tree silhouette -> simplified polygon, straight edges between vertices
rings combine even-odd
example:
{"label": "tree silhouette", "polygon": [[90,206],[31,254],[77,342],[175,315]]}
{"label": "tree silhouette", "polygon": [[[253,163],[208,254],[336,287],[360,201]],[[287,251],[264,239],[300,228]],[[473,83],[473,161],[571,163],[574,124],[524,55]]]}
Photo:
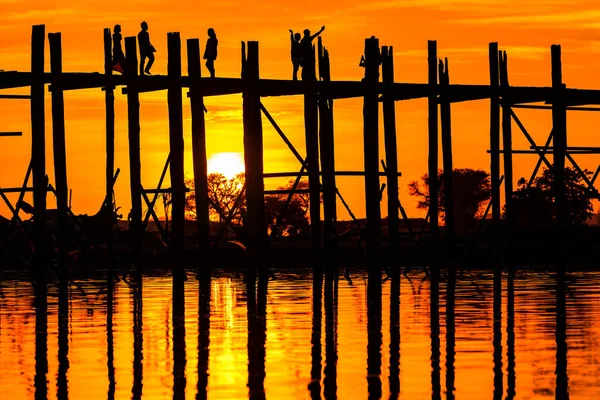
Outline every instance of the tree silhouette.
{"label": "tree silhouette", "polygon": [[[541,175],[535,178],[531,186],[527,188],[527,181],[523,177],[518,181],[516,190],[513,195],[514,218],[516,227],[538,227],[550,225],[555,217],[555,201],[553,188],[554,176],[551,169],[545,168]],[[581,225],[592,215],[593,207],[588,186],[580,173],[573,168],[565,167],[565,178],[568,218],[569,222],[575,225]],[[588,180],[593,176],[591,171],[584,168],[583,172]]]}
{"label": "tree silhouette", "polygon": [[[230,224],[235,228],[243,227],[243,221],[246,214],[246,197],[243,189],[246,176],[242,173],[230,179],[218,173],[208,174],[208,187],[209,211],[211,219],[223,224],[230,218]],[[267,225],[271,232],[279,224],[275,236],[297,237],[308,234],[309,228],[308,209],[310,196],[306,193],[295,193],[286,206],[288,194],[273,194],[265,196],[265,213]],[[196,214],[195,200],[196,196],[193,179],[186,179],[186,186],[190,189],[186,197],[186,210],[191,218],[195,218]],[[297,186],[300,191],[308,188],[307,180],[301,180]],[[287,185],[278,189],[287,190],[293,188],[293,181],[289,181]],[[286,212],[281,215],[285,206]]]}
{"label": "tree silhouette", "polygon": [[[482,170],[464,169],[453,169],[455,216],[455,228],[457,232],[463,232],[473,228],[476,218],[481,216],[484,204],[489,201],[491,194],[490,174]],[[421,182],[417,181],[413,181],[409,183],[409,194],[419,198],[417,208],[422,209],[428,209],[430,204],[429,187],[429,176],[426,174],[421,177]],[[446,213],[444,195],[444,191],[443,170],[438,170],[438,181],[440,185],[438,197],[438,205],[441,217],[445,220]]]}

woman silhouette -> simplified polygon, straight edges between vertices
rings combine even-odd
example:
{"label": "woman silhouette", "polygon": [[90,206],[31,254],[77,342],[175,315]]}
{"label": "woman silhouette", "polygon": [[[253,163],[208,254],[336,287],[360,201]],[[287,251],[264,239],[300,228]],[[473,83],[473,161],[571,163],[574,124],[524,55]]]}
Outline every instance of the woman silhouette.
{"label": "woman silhouette", "polygon": [[206,66],[210,73],[211,78],[215,78],[215,73],[214,62],[217,58],[217,54],[218,40],[215,32],[213,28],[208,28],[208,35],[209,37],[207,41],[205,50],[203,58],[207,60],[206,62]]}

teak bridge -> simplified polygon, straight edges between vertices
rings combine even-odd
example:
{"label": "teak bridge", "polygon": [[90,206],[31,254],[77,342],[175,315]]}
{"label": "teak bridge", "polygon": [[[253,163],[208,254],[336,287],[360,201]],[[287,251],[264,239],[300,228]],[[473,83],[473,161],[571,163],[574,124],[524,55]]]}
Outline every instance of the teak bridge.
{"label": "teak bridge", "polygon": [[[428,82],[420,84],[394,82],[393,47],[381,46],[375,36],[365,40],[364,79],[356,82],[331,80],[329,55],[319,38],[316,54],[304,54],[303,81],[261,79],[259,75],[259,47],[256,41],[242,42],[242,78],[202,78],[199,39],[187,39],[188,76],[182,76],[180,33],[168,33],[168,74],[164,76],[138,76],[136,37],[125,37],[125,71],[123,76],[112,74],[111,29],[104,29],[104,73],[63,73],[62,67],[61,33],[48,33],[50,49],[50,73],[44,71],[45,25],[32,27],[31,72],[0,72],[0,89],[30,87],[30,95],[0,94],[1,99],[24,99],[30,101],[32,142],[31,162],[23,188],[0,189],[0,194],[18,220],[19,205],[13,207],[5,193],[33,191],[34,201],[34,244],[37,251],[46,247],[46,198],[49,186],[57,196],[59,247],[65,245],[66,223],[69,214],[63,92],[69,90],[100,88],[104,91],[106,112],[106,192],[105,207],[112,206],[113,187],[116,177],[114,163],[114,99],[116,87],[121,85],[127,97],[131,198],[131,230],[134,250],[141,250],[143,229],[150,216],[158,220],[153,209],[158,193],[170,192],[172,196],[172,228],[169,245],[176,255],[184,250],[185,199],[182,94],[186,88],[190,99],[194,181],[197,194],[207,193],[207,165],[204,97],[242,93],[243,101],[243,129],[247,206],[246,228],[248,251],[257,254],[267,249],[269,240],[264,204],[264,178],[295,175],[296,181],[288,196],[294,194],[301,176],[308,176],[310,205],[311,242],[314,250],[336,248],[336,176],[343,175],[365,176],[366,226],[363,232],[368,255],[376,255],[381,247],[380,176],[387,177],[387,203],[390,249],[398,249],[400,241],[399,224],[401,214],[405,215],[399,201],[395,101],[428,98],[428,175],[438,177],[438,140],[441,134],[446,216],[445,237],[449,244],[454,240],[454,217],[451,107],[452,103],[490,99],[491,214],[494,228],[500,230],[502,180],[504,184],[506,221],[501,228],[510,231],[512,224],[513,154],[536,154],[539,158],[532,180],[543,163],[554,171],[556,222],[560,230],[567,225],[564,163],[569,160],[587,183],[590,193],[597,194],[594,184],[600,169],[589,179],[574,160],[573,154],[599,154],[600,148],[567,146],[566,111],[571,110],[599,111],[590,105],[600,105],[600,90],[568,89],[562,80],[560,45],[551,47],[552,87],[522,87],[509,85],[507,56],[494,42],[489,45],[490,85],[450,84],[448,61],[438,61],[436,41],[428,42]],[[140,93],[167,89],[168,97],[171,189],[144,190],[141,183],[140,142]],[[337,99],[364,98],[364,171],[335,171],[333,102]],[[307,157],[299,154],[261,103],[261,97],[303,95]],[[302,164],[300,172],[265,174],[263,170],[263,113]],[[544,146],[537,145],[515,113],[515,108],[541,108],[552,110],[552,130]],[[44,89],[48,83],[51,92],[55,187],[49,184],[46,174],[46,159]],[[209,204],[207,196],[196,195],[199,251],[209,251]],[[512,124],[514,120],[532,147],[524,150],[512,149]],[[429,208],[430,232],[433,243],[438,236],[438,205],[434,200]],[[382,103],[385,150],[385,162],[379,158],[379,107]],[[436,179],[429,179],[430,198],[437,198],[440,184]],[[142,198],[150,209],[143,217]],[[30,173],[33,178],[33,187],[27,187]],[[504,162],[503,178],[500,166],[501,154]],[[553,165],[548,160],[546,154],[553,154]],[[323,200],[323,220],[321,216],[321,192]],[[21,134],[6,131],[3,136]]]}

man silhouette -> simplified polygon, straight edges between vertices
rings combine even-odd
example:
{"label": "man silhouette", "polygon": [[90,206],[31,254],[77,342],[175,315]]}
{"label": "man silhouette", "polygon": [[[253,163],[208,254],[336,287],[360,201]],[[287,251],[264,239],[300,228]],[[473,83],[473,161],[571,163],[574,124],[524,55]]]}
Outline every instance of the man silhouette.
{"label": "man silhouette", "polygon": [[[138,35],[138,42],[140,54],[140,76],[146,74],[151,75],[150,70],[152,66],[155,59],[154,54],[156,50],[150,42],[148,30],[148,25],[145,21],[140,24],[142,29]],[[145,62],[148,57],[148,63],[144,69]]]}
{"label": "man silhouette", "polygon": [[210,78],[215,78],[215,73],[214,62],[217,58],[217,54],[218,40],[215,32],[213,28],[209,28],[207,33],[209,37],[207,41],[205,50],[203,58],[207,60],[205,64],[210,73]]}
{"label": "man silhouette", "polygon": [[[314,72],[314,52],[312,48],[312,40],[321,34],[325,30],[325,26],[322,26],[318,32],[311,36],[309,28],[304,30],[304,36],[300,43],[302,51],[302,79],[315,79],[314,73],[308,74],[310,69]],[[308,64],[309,70],[306,70],[307,66]]]}

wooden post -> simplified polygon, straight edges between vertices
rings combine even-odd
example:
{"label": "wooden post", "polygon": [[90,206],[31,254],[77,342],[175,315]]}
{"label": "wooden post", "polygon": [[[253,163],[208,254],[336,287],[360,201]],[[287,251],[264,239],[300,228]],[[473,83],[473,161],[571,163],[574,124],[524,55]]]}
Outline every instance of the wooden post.
{"label": "wooden post", "polygon": [[[185,206],[184,157],[183,122],[181,77],[182,73],[181,62],[181,42],[179,32],[170,32],[168,36],[168,75],[169,79],[168,98],[169,125],[170,163],[170,173],[172,192],[172,233],[170,237],[170,248],[178,258],[182,255],[184,248]],[[178,267],[182,267],[181,263],[176,263]]]}
{"label": "wooden post", "polygon": [[497,233],[500,221],[500,127],[500,111],[499,88],[499,71],[498,44],[495,42],[489,44],[490,85],[491,90],[490,105],[490,132],[491,182],[491,200],[492,218],[494,230]]}
{"label": "wooden post", "polygon": [[311,50],[303,54],[304,58],[302,74],[302,78],[305,90],[304,103],[305,135],[307,154],[306,160],[309,180],[309,207],[311,231],[311,239],[315,260],[320,256],[321,243],[320,196],[319,151],[319,142],[318,101],[316,85],[314,47],[311,47]]}
{"label": "wooden post", "polygon": [[438,221],[439,217],[438,204],[438,195],[439,191],[438,176],[438,115],[437,92],[437,41],[428,41],[428,80],[430,92],[428,98],[429,150],[428,161],[429,191],[430,203],[429,207],[430,223],[430,228],[432,245],[437,245],[438,235]]}
{"label": "wooden post", "polygon": [[[61,33],[50,33],[48,37],[50,49],[50,59],[52,90],[52,116],[53,138],[53,152],[55,176],[58,219],[57,233],[58,245],[61,255],[65,256],[67,251],[68,239],[67,214],[68,208],[68,195],[65,136],[64,103],[63,91],[61,83],[62,67]],[[66,265],[61,265],[64,274],[67,274]]]}
{"label": "wooden post", "polygon": [[394,263],[399,262],[400,234],[399,229],[399,207],[398,166],[395,102],[392,89],[394,82],[394,70],[393,47],[382,46],[382,77],[383,83],[387,85],[384,90],[383,109],[384,136],[387,172],[387,197],[388,225],[390,254]]}
{"label": "wooden post", "polygon": [[243,78],[245,82],[245,88],[243,96],[244,149],[247,205],[247,216],[245,221],[248,244],[248,249],[252,258],[256,261],[263,260],[266,243],[267,233],[265,217],[264,196],[263,135],[260,104],[260,97],[257,86],[259,79],[259,44],[255,41],[248,42],[247,57],[242,59],[243,69]]}
{"label": "wooden post", "polygon": [[[46,243],[46,204],[47,184],[45,164],[45,116],[44,93],[44,64],[45,42],[45,25],[36,25],[32,27],[31,82],[31,120],[32,142],[32,164],[34,208],[34,245],[36,254],[39,258],[44,252]],[[41,266],[41,263],[36,263],[36,266]]]}
{"label": "wooden post", "polygon": [[380,190],[379,173],[379,121],[378,114],[379,108],[377,86],[379,79],[380,52],[378,39],[372,37],[365,40],[365,73],[364,84],[365,90],[363,108],[365,188],[366,202],[366,245],[369,268],[380,268],[377,258],[379,254],[381,234]]}
{"label": "wooden post", "polygon": [[200,83],[201,73],[199,39],[187,39],[188,61],[188,73],[190,80],[190,90],[189,94],[191,107],[192,141],[195,198],[198,240],[198,248],[200,252],[205,254],[209,250],[210,230],[208,194],[207,167],[206,140],[206,132],[204,112],[204,106]]}
{"label": "wooden post", "polygon": [[567,222],[567,210],[565,186],[565,162],[567,143],[566,110],[566,103],[564,97],[564,86],[562,79],[561,49],[560,45],[552,45],[551,50],[552,74],[552,87],[554,90],[552,102],[552,118],[554,137],[553,141],[554,147],[554,185],[557,226],[559,230],[565,229]]}
{"label": "wooden post", "polygon": [[142,246],[142,233],[141,224],[142,220],[141,175],[140,144],[140,135],[139,112],[140,104],[139,100],[138,65],[136,39],[134,36],[125,38],[126,60],[125,74],[127,78],[128,129],[130,173],[131,203],[132,204],[131,213],[130,232],[132,236],[133,246],[134,253],[140,253]]}
{"label": "wooden post", "polygon": [[[327,98],[327,94],[321,93],[319,97],[319,131],[321,152],[320,153],[322,169],[323,191],[323,211],[324,217],[323,226],[325,239],[324,244],[326,249],[331,250],[336,247],[336,221],[337,217],[336,202],[335,156],[334,147],[333,110],[333,100]],[[321,37],[318,37],[318,44],[319,74],[322,82],[330,82],[330,63],[328,51],[323,47]]]}
{"label": "wooden post", "polygon": [[[112,45],[111,30],[108,28],[104,28],[104,52],[105,74],[106,83],[104,88],[105,92],[106,133],[106,197],[111,203],[112,210],[114,168],[115,147],[115,133],[114,122],[115,118],[114,103],[114,85],[112,81]],[[104,206],[108,207],[109,203]]]}
{"label": "wooden post", "polygon": [[441,60],[439,63],[439,74],[441,94],[440,99],[441,135],[443,161],[445,213],[445,236],[448,249],[451,253],[455,242],[455,220],[454,197],[453,167],[452,148],[451,123],[451,104],[448,98],[449,80],[449,67],[447,57],[444,64]]}
{"label": "wooden post", "polygon": [[502,91],[502,125],[503,147],[504,175],[505,200],[506,230],[507,238],[511,237],[513,221],[513,175],[512,152],[512,128],[511,105],[510,100],[507,96],[509,85],[508,75],[507,56],[506,52],[500,52],[500,83]]}

